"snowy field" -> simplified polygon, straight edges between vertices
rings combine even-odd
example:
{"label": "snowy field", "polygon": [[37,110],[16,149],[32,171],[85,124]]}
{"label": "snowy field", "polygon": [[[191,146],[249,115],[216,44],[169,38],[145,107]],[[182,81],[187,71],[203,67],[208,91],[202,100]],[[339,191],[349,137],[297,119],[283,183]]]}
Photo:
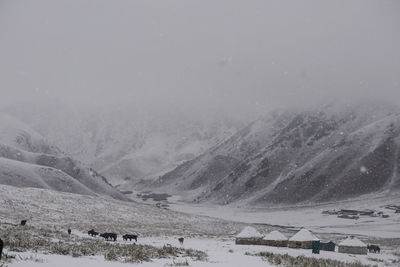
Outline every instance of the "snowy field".
{"label": "snowy field", "polygon": [[[271,252],[275,254],[288,254],[294,257],[300,256],[313,257],[321,259],[332,259],[350,263],[359,263],[367,265],[386,266],[395,266],[399,263],[400,257],[395,255],[390,251],[384,251],[380,254],[357,255],[340,254],[336,252],[331,252],[321,251],[321,254],[317,255],[312,254],[310,250],[299,249],[279,248],[264,246],[255,246],[235,245],[233,239],[211,238],[191,238],[186,240],[182,247],[202,250],[208,254],[208,259],[205,261],[196,261],[192,259],[183,257],[164,259],[156,259],[151,262],[146,262],[134,265],[147,267],[166,266],[179,266],[179,263],[183,263],[188,262],[189,266],[221,266],[225,267],[234,266],[252,266],[256,267],[260,266],[277,266],[270,263],[261,257],[250,255],[262,252]],[[18,253],[14,252],[6,252],[12,255],[16,255],[16,260],[8,264],[9,267],[36,266],[56,266],[60,267],[75,266],[111,266],[127,266],[127,263],[105,261],[103,256],[91,256],[75,258],[70,256],[65,256],[39,253],[27,252]],[[161,247],[168,244],[179,246],[176,237],[161,237],[159,238],[154,237],[141,239],[139,243]]]}
{"label": "snowy field", "polygon": [[[170,204],[170,208],[174,210],[192,214],[203,215],[239,222],[283,227],[289,229],[297,229],[303,227],[307,228],[316,233],[323,234],[333,234],[358,235],[373,238],[400,238],[400,214],[385,208],[386,205],[395,204],[400,204],[400,196],[399,194],[390,197],[370,196],[359,199],[325,204],[301,206],[294,206],[275,208],[260,207],[258,208],[247,208],[227,206],[188,205],[182,202],[175,202]],[[339,218],[335,215],[321,214],[325,210],[334,210],[346,209],[355,209],[359,210],[372,209],[390,216],[388,218],[363,216],[356,220]]]}
{"label": "snowy field", "polygon": [[[174,209],[192,213],[192,214],[158,208],[153,205],[134,202],[124,202],[106,198],[78,195],[31,188],[20,188],[0,185],[0,222],[2,239],[6,229],[20,229],[17,225],[21,219],[28,219],[27,233],[38,238],[43,234],[47,241],[57,246],[61,242],[77,246],[94,241],[99,247],[99,253],[78,256],[54,254],[45,249],[22,249],[5,247],[5,252],[11,259],[3,265],[11,267],[18,266],[128,266],[132,264],[138,266],[278,266],[256,253],[271,253],[278,255],[300,256],[321,259],[337,260],[351,264],[361,264],[344,266],[398,266],[400,260],[399,239],[388,237],[392,231],[395,235],[399,230],[399,216],[391,213],[389,218],[373,218],[373,223],[366,222],[362,217],[359,221],[339,219],[334,216],[322,215],[321,211],[334,206],[326,206],[264,210],[255,210],[246,212],[242,209],[224,208],[191,207],[182,203],[172,205]],[[335,241],[342,240],[349,233],[355,234],[359,233],[359,237],[366,242],[377,242],[382,248],[381,254],[351,255],[323,251],[318,255],[313,255],[310,250],[240,245],[235,245],[234,237],[243,227],[251,224],[255,226],[263,235],[277,228],[289,238],[299,227],[306,226],[322,239],[330,238]],[[139,233],[138,245],[148,245],[153,249],[177,248],[183,250],[176,255],[159,258],[151,258],[149,262],[124,263],[123,260],[113,261],[106,260],[100,247],[115,245],[125,247],[128,243],[121,240],[120,235],[126,233]],[[100,238],[88,238],[86,232],[92,228],[100,232],[118,232],[119,238],[116,243],[104,241]],[[206,259],[199,260],[192,256],[187,256],[188,249],[207,253]],[[381,201],[377,208],[391,201],[387,199]],[[376,201],[372,200],[364,204],[370,208]],[[179,244],[178,237],[185,237],[184,245]],[[369,225],[373,230],[369,233],[362,228]],[[69,227],[73,232],[72,236],[65,235]],[[352,206],[348,203],[341,203],[340,208]],[[382,224],[382,232],[378,234],[379,224]],[[207,214],[218,218],[203,216]]]}

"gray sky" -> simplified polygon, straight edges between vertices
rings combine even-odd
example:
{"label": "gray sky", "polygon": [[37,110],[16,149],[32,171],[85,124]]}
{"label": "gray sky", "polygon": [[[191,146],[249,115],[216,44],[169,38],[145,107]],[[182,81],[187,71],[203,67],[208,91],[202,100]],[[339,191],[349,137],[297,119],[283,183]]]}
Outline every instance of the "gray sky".
{"label": "gray sky", "polygon": [[136,102],[153,107],[177,105],[187,108],[204,109],[219,107],[228,112],[247,113],[261,113],[270,106],[287,105],[363,95],[387,98],[400,102],[400,1],[393,0],[359,1],[270,1],[200,0],[196,1],[150,0],[136,1],[108,0],[40,0],[30,1],[0,0],[0,105],[33,99],[60,99],[68,103],[84,103],[91,104]]}

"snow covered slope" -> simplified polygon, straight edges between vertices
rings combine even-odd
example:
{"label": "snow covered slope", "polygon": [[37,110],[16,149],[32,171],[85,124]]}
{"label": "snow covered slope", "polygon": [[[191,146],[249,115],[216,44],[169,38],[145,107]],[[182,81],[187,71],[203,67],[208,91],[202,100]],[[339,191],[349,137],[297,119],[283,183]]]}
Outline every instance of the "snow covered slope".
{"label": "snow covered slope", "polygon": [[348,198],[372,192],[396,190],[400,188],[400,182],[398,173],[400,138],[400,111],[397,107],[372,103],[353,105],[334,105],[304,110],[293,110],[271,114],[251,124],[220,145],[214,147],[195,159],[185,163],[158,179],[153,185],[158,190],[172,193],[187,192],[188,199],[198,202],[210,202],[224,204],[240,201],[254,204],[273,203],[295,203],[311,201],[323,201]]}
{"label": "snow covered slope", "polygon": [[108,184],[106,180],[94,171],[87,168],[78,162],[62,153],[57,147],[50,145],[41,135],[22,123],[10,116],[0,113],[0,183],[10,185],[21,187],[34,187],[50,189],[67,192],[92,195],[102,194],[111,196],[120,199],[127,199],[121,193]]}
{"label": "snow covered slope", "polygon": [[11,186],[0,185],[0,221],[13,224],[24,218],[28,220],[30,225],[43,227],[48,226],[52,228],[65,229],[69,228],[82,231],[86,236],[87,230],[93,228],[101,232],[106,231],[114,231],[119,233],[136,232],[140,233],[140,239],[144,236],[177,235],[228,235],[236,232],[243,228],[243,224],[204,216],[192,215],[159,208],[153,205],[144,204],[101,197],[95,197],[87,195],[80,195],[44,189],[32,188],[19,188]]}
{"label": "snow covered slope", "polygon": [[0,143],[9,145],[26,151],[46,153],[49,154],[55,154],[60,152],[56,148],[49,145],[40,134],[35,131],[23,123],[13,117],[3,113],[0,113]]}
{"label": "snow covered slope", "polygon": [[11,106],[4,111],[21,120],[44,136],[53,144],[65,151],[74,158],[83,162],[107,177],[112,184],[116,185],[130,180],[135,181],[148,178],[157,177],[173,169],[184,161],[192,159],[234,134],[242,124],[222,117],[208,116],[204,114],[195,118],[186,112],[182,112],[178,107],[169,107],[162,112],[153,107],[123,106],[102,106],[91,108],[71,108],[58,103],[35,104]]}

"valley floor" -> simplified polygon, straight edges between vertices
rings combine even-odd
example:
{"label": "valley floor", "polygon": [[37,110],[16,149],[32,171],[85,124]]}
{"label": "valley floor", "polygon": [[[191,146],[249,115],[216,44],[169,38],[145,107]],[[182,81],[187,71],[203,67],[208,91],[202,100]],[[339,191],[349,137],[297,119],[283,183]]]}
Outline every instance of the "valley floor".
{"label": "valley floor", "polygon": [[[337,206],[330,204],[326,206],[276,209],[261,209],[249,211],[224,207],[212,209],[204,206],[191,207],[186,204],[172,204],[171,208],[187,213],[158,208],[153,204],[146,204],[135,202],[124,202],[100,197],[84,196],[31,188],[20,188],[0,185],[0,237],[13,245],[4,246],[8,260],[3,264],[10,267],[23,266],[111,266],[171,266],[276,266],[285,261],[302,260],[308,262],[312,260],[324,261],[331,265],[334,260],[340,261],[343,266],[397,266],[400,262],[400,240],[398,236],[400,215],[385,209],[383,206],[396,199],[378,201],[360,202],[356,205],[344,202]],[[309,250],[257,246],[235,245],[233,237],[246,225],[252,225],[264,234],[276,228],[290,237],[299,227],[308,227],[322,239],[342,240],[347,234],[355,234],[365,241],[381,245],[382,254],[352,255],[321,251],[321,254],[315,255]],[[116,257],[110,261],[105,259],[109,252],[116,248],[123,250],[136,248],[119,239],[122,233],[139,233],[137,248],[141,247],[161,253],[168,252],[166,255],[149,257],[149,262],[140,260],[133,263],[124,263],[126,257]],[[334,208],[365,207],[381,209],[390,215],[389,219],[378,217],[369,219],[351,220],[340,219],[335,216],[321,214],[322,210]],[[86,231],[93,228],[100,232],[111,231],[120,234],[117,243],[104,241],[99,238],[88,238]],[[28,219],[28,224],[25,228],[17,225],[21,219]],[[180,245],[177,237],[185,237],[184,245]],[[96,252],[87,254],[85,244]],[[65,233],[69,227],[74,231],[70,237]],[[73,256],[77,247],[85,252]],[[205,251],[206,257],[199,257]],[[214,218],[203,215],[219,217]]]}
{"label": "valley floor", "polygon": [[[265,246],[251,246],[235,245],[233,239],[207,238],[192,238],[184,242],[183,248],[191,248],[203,251],[209,255],[206,261],[199,261],[186,257],[177,257],[162,259],[155,259],[151,262],[133,263],[136,266],[150,267],[167,266],[185,266],[186,262],[191,266],[219,266],[223,267],[234,266],[252,266],[256,267],[260,266],[278,266],[273,263],[266,261],[268,259],[253,255],[262,252],[270,252],[276,255],[281,255],[288,254],[293,257],[301,256],[311,258],[337,260],[341,262],[370,265],[375,266],[395,266],[400,263],[400,254],[395,254],[391,251],[384,250],[381,254],[357,255],[340,254],[336,252],[331,252],[321,251],[321,254],[317,255],[312,254],[310,250],[282,248],[269,247]],[[126,263],[111,261],[106,261],[103,256],[88,256],[76,257],[48,254],[28,252],[6,252],[7,254],[16,256],[15,260],[6,264],[10,267],[35,266],[55,266],[62,267],[73,266],[77,267],[90,266],[109,267],[130,266]],[[140,240],[139,244],[147,244],[159,247],[169,244],[179,246],[175,237],[154,237]]]}
{"label": "valley floor", "polygon": [[[273,208],[266,207],[246,208],[235,206],[216,206],[188,204],[177,201],[169,204],[172,210],[193,214],[211,216],[217,218],[245,223],[279,227],[290,230],[291,229],[296,230],[303,227],[323,235],[335,234],[340,235],[358,235],[373,239],[399,239],[398,245],[400,246],[400,213],[395,213],[395,211],[385,208],[386,205],[400,204],[400,193],[389,197],[385,196],[368,196],[357,199],[331,203]],[[335,215],[329,215],[321,213],[325,210],[339,210],[341,209],[351,209],[362,210],[371,209],[389,216],[388,218],[363,216],[356,220],[339,218]]]}

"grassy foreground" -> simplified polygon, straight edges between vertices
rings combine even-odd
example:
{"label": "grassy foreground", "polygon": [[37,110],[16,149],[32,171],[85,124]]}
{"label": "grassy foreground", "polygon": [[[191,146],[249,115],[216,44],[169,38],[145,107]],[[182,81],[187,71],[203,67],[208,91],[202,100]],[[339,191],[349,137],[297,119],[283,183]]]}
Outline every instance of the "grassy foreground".
{"label": "grassy foreground", "polygon": [[[7,224],[0,224],[0,230],[3,236],[4,248],[14,252],[21,252],[30,251],[44,253],[63,255],[69,255],[73,257],[103,255],[105,259],[110,261],[131,262],[135,263],[152,261],[153,259],[168,258],[176,258],[183,257],[198,261],[207,261],[207,253],[198,250],[178,248],[171,246],[156,247],[148,245],[130,244],[123,244],[111,242],[106,242],[101,239],[81,237],[64,233],[54,229],[38,228],[30,226],[18,226]],[[4,256],[5,260],[13,260],[6,253]]]}

